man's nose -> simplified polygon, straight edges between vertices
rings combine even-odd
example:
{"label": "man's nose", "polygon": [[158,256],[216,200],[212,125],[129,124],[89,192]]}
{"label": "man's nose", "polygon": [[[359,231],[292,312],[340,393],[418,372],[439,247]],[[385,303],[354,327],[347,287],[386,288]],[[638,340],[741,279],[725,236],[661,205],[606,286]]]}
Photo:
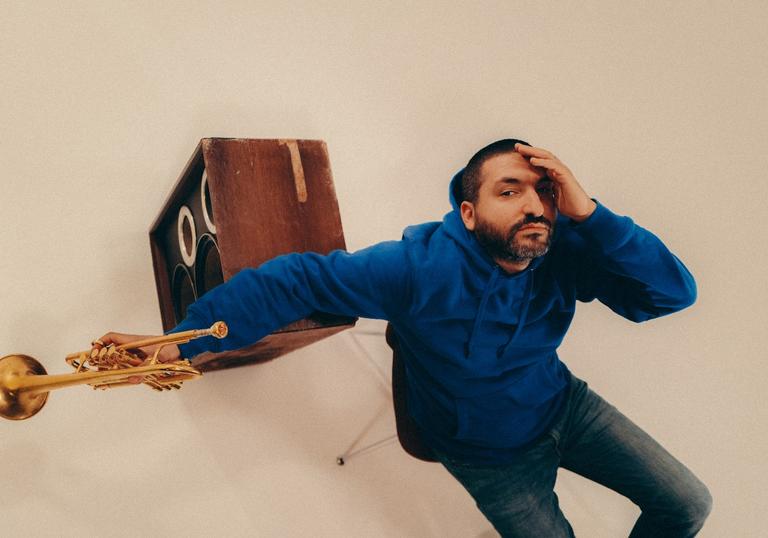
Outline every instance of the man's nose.
{"label": "man's nose", "polygon": [[534,190],[529,190],[526,194],[524,199],[523,210],[525,214],[529,214],[533,215],[537,217],[542,216],[544,211],[544,207],[542,203],[538,193]]}

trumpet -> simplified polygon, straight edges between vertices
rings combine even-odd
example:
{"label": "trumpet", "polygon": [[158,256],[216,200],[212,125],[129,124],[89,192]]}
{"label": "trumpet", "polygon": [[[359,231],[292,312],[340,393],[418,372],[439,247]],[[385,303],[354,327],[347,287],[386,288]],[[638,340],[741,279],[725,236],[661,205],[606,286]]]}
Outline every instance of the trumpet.
{"label": "trumpet", "polygon": [[[18,354],[3,356],[0,360],[0,416],[12,420],[24,420],[37,414],[45,404],[51,390],[87,383],[95,389],[104,389],[126,385],[135,385],[131,378],[136,379],[158,391],[180,389],[183,381],[199,378],[203,374],[186,359],[164,363],[157,360],[160,351],[165,345],[186,343],[195,338],[210,336],[221,339],[228,334],[227,324],[219,320],[209,328],[192,330],[134,341],[126,344],[105,346],[98,351],[93,349],[69,354],[65,361],[76,370],[68,374],[48,375],[42,364],[30,356]],[[142,358],[127,350],[160,344],[151,357]]]}

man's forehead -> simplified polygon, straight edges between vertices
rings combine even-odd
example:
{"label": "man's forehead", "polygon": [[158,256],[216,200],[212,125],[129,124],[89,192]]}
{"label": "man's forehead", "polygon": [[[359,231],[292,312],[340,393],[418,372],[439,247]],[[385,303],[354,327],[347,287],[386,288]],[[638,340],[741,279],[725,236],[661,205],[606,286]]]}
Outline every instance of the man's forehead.
{"label": "man's forehead", "polygon": [[521,182],[535,182],[546,175],[543,168],[534,166],[520,154],[516,152],[507,152],[501,154],[495,155],[485,160],[481,168],[481,178],[485,184],[487,179],[494,183],[504,181],[517,180]]}

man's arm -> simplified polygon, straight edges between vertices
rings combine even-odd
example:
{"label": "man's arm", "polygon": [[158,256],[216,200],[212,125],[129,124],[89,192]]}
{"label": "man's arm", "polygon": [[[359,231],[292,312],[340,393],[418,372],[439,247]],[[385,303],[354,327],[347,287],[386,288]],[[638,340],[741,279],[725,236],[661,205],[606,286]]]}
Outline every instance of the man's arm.
{"label": "man's arm", "polygon": [[179,346],[183,356],[191,357],[204,351],[222,351],[244,347],[253,343],[277,329],[317,311],[343,315],[382,319],[394,317],[408,302],[407,296],[410,292],[410,280],[405,250],[403,241],[387,241],[353,253],[338,250],[326,255],[314,253],[295,253],[279,256],[255,268],[243,269],[226,282],[211,290],[189,306],[185,319],[168,333],[209,326],[218,319],[225,320],[230,329],[228,337],[222,340],[201,338]]}
{"label": "man's arm", "polygon": [[587,302],[597,298],[616,312],[629,319],[638,322],[675,312],[693,304],[696,298],[696,286],[692,275],[677,257],[673,255],[655,235],[634,223],[629,217],[618,216],[587,195],[568,167],[548,150],[517,144],[515,149],[534,166],[541,167],[555,184],[555,198],[558,212],[568,219],[561,224],[576,231],[577,239],[570,255],[576,258],[568,262],[576,274],[577,299]]}
{"label": "man's arm", "polygon": [[590,217],[579,223],[572,222],[567,225],[581,239],[579,248],[573,252],[576,277],[577,300],[587,302],[596,298],[620,315],[635,322],[641,322],[678,311],[694,303],[697,295],[695,280],[683,263],[651,232],[635,224],[631,218],[617,215],[595,200],[598,206]]}

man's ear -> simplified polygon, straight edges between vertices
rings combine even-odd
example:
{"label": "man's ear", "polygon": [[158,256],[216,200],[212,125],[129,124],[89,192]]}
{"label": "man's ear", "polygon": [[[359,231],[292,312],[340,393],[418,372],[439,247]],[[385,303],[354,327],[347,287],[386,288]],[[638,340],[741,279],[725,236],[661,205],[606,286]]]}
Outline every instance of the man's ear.
{"label": "man's ear", "polygon": [[470,231],[474,231],[476,222],[475,210],[474,205],[470,202],[466,201],[462,201],[460,208],[461,216],[464,223],[466,229]]}

